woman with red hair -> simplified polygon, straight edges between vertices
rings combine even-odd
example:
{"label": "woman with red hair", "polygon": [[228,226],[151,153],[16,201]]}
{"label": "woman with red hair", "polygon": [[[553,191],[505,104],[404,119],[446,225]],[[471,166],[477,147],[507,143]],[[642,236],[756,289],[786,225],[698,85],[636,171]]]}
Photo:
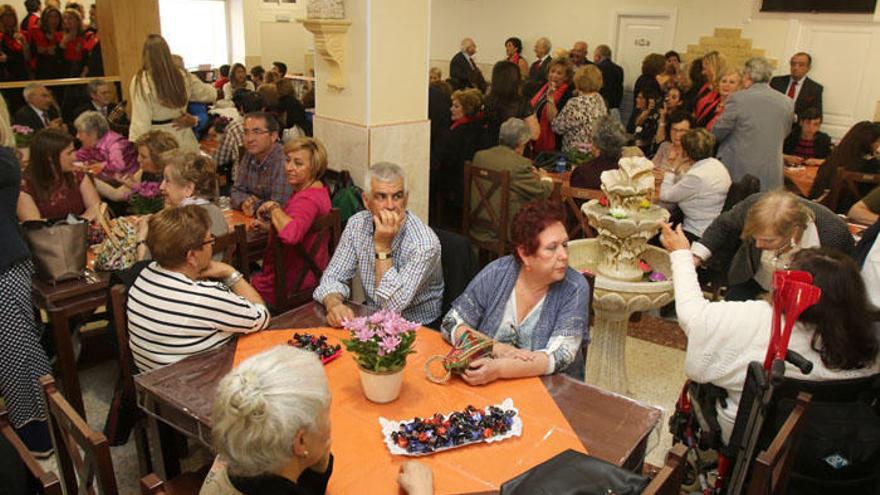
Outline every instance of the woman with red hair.
{"label": "woman with red hair", "polygon": [[582,275],[568,266],[568,237],[564,224],[565,212],[561,203],[540,199],[528,203],[521,208],[511,223],[511,240],[514,252],[491,263],[482,270],[456,300],[442,321],[441,330],[446,341],[455,342],[462,331],[469,330],[477,331],[494,340],[493,358],[481,358],[472,362],[462,377],[470,385],[481,385],[500,379],[536,376],[565,372],[577,378],[583,378],[584,366],[581,349],[589,341],[588,302],[591,289]]}

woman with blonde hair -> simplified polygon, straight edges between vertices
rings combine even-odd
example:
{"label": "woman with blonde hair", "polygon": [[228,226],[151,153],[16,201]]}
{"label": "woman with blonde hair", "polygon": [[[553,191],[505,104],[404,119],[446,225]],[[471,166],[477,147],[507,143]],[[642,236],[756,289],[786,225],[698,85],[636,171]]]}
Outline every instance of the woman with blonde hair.
{"label": "woman with blonde hair", "polygon": [[132,113],[129,139],[134,142],[143,134],[153,129],[163,130],[173,135],[178,142],[181,149],[185,151],[198,151],[198,142],[191,128],[178,125],[176,119],[187,116],[186,108],[189,101],[209,103],[216,100],[216,90],[210,85],[202,82],[195,76],[176,66],[167,43],[161,35],[151,34],[146,38],[142,53],[142,67],[131,81],[130,90],[132,101]]}
{"label": "woman with blonde hair", "polygon": [[578,95],[572,98],[557,115],[552,122],[552,131],[563,136],[562,151],[578,150],[585,151],[591,143],[593,133],[599,119],[608,113],[604,100],[599,92],[603,85],[602,72],[594,65],[588,65],[578,69],[573,79]]}
{"label": "woman with blonde hair", "polygon": [[788,269],[793,255],[800,250],[813,247],[830,247],[849,255],[854,250],[854,240],[844,221],[826,207],[782,190],[753,194],[716,218],[705,230],[700,241],[693,245],[692,250],[697,266],[711,260],[712,266],[726,269],[728,289],[725,298],[729,300],[750,300],[771,289],[772,273],[778,269]]}
{"label": "woman with blonde hair", "polygon": [[552,59],[550,64],[547,77],[548,81],[532,98],[530,102],[535,111],[540,127],[540,133],[533,145],[533,151],[536,153],[559,150],[560,144],[557,140],[557,136],[552,129],[552,122],[574,94],[574,88],[571,82],[574,72],[573,65],[568,57]]}
{"label": "woman with blonde hair", "polygon": [[733,93],[742,89],[742,83],[743,79],[741,70],[732,67],[724,70],[719,79],[718,88],[719,99],[715,109],[714,114],[705,127],[710,131],[714,124],[724,111],[725,105],[727,100]]}
{"label": "woman with blonde hair", "polygon": [[74,8],[66,8],[62,15],[62,30],[63,36],[60,45],[65,55],[63,55],[66,65],[66,75],[69,77],[81,77],[83,74],[83,63],[85,32],[82,16],[78,10]]}
{"label": "woman with blonde hair", "polygon": [[[288,293],[317,287],[319,280],[307,267],[305,261],[298,250],[291,247],[300,244],[306,252],[311,252],[314,243],[318,241],[318,235],[308,232],[316,219],[330,212],[331,206],[328,189],[321,181],[328,164],[327,152],[323,144],[316,139],[301,136],[286,143],[284,149],[286,155],[285,174],[288,182],[294,190],[284,207],[271,200],[262,204],[257,212],[258,223],[264,230],[270,230],[269,223],[274,229],[266,248],[261,272],[254,274],[251,280],[252,284],[270,306],[276,305],[275,295],[274,244],[279,241],[286,246],[284,250],[286,272],[285,277]],[[326,237],[313,259],[322,271],[330,261],[329,248]]]}
{"label": "woman with blonde hair", "polygon": [[725,73],[727,65],[723,56],[716,51],[713,51],[706,54],[702,59],[702,74],[705,78],[706,82],[697,94],[696,102],[694,112],[696,120],[698,126],[705,127],[713,118],[720,100],[720,95],[718,91],[718,87],[721,77]]}

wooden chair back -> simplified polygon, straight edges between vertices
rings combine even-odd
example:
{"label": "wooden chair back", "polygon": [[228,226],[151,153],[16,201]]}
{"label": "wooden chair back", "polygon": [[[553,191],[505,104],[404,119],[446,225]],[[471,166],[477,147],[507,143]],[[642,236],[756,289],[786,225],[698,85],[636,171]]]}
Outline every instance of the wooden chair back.
{"label": "wooden chair back", "polygon": [[242,273],[246,278],[250,278],[249,255],[246,228],[242,223],[234,227],[233,231],[216,238],[213,248],[214,252],[224,252],[223,261],[229,263]]}
{"label": "wooden chair back", "polygon": [[870,184],[876,186],[880,185],[880,172],[875,174],[858,172],[847,170],[842,167],[838,167],[836,174],[832,182],[830,191],[824,204],[833,211],[836,211],[844,194],[847,193],[857,200],[861,199],[863,195],[859,186],[862,184]]}
{"label": "wooden chair back", "polygon": [[140,486],[142,495],[169,495],[169,493],[166,489],[163,480],[154,473],[150,473],[140,479]]}
{"label": "wooden chair back", "polygon": [[[508,247],[509,223],[510,183],[510,173],[506,171],[497,171],[474,166],[465,162],[464,169],[463,230],[473,244],[481,250],[490,252],[495,258],[503,256],[507,253]],[[480,241],[472,236],[471,232],[472,228],[478,228],[492,233],[495,240],[491,242]],[[497,207],[493,205],[492,200],[497,195],[500,199]]]}
{"label": "wooden chair back", "polygon": [[136,404],[136,391],[133,377],[136,372],[136,366],[131,352],[127,322],[127,286],[118,283],[110,289],[110,303],[112,307],[117,348],[117,360],[120,372],[120,378],[122,393],[119,404],[112,403],[111,407],[119,407],[117,414],[135,414],[133,431],[138,457],[140,473],[145,474],[153,470],[149,449],[149,443],[144,422],[144,415]]}
{"label": "wooden chair back", "polygon": [[61,477],[65,485],[67,494],[114,495],[118,493],[113,465],[107,440],[103,434],[92,430],[61,394],[57,389],[54,379],[47,375],[40,378],[48,411],[49,422]]}
{"label": "wooden chair back", "polygon": [[[330,212],[315,219],[306,236],[315,236],[315,240],[307,251],[301,243],[291,246],[284,245],[278,238],[278,232],[272,226],[273,247],[275,306],[275,311],[284,311],[300,305],[311,300],[314,289],[298,290],[309,273],[314,274],[316,280],[320,280],[324,270],[317,263],[315,259],[321,247],[327,242],[329,256],[332,257],[341,236],[341,213],[339,209],[333,207]],[[304,262],[305,266],[294,280],[289,281],[286,276],[287,270],[285,253],[286,249],[293,249]]]}
{"label": "wooden chair back", "polygon": [[601,190],[572,187],[564,183],[561,189],[561,197],[569,213],[568,231],[570,239],[574,239],[595,237],[596,233],[589,224],[580,207],[584,202],[594,199],[600,199],[604,194]]}
{"label": "wooden chair back", "polygon": [[677,444],[667,453],[665,464],[652,480],[642,493],[642,495],[679,495],[681,491],[681,487],[687,466],[687,460],[686,460],[688,449],[684,444]]}
{"label": "wooden chair back", "polygon": [[163,481],[159,476],[154,473],[150,473],[140,479],[140,486],[142,495],[197,495],[199,494],[207,473],[207,468],[196,472],[190,472],[184,473],[168,481]]}
{"label": "wooden chair back", "polygon": [[0,408],[0,434],[10,443],[29,472],[37,481],[42,489],[42,493],[46,495],[62,495],[62,489],[61,482],[55,474],[44,470],[15,432],[8,418],[8,411],[4,408]]}
{"label": "wooden chair back", "polygon": [[800,392],[797,397],[796,405],[776,435],[768,448],[760,453],[752,463],[751,474],[747,490],[748,495],[768,495],[787,492],[787,485],[789,480],[791,468],[796,456],[807,407],[812,397],[810,393]]}

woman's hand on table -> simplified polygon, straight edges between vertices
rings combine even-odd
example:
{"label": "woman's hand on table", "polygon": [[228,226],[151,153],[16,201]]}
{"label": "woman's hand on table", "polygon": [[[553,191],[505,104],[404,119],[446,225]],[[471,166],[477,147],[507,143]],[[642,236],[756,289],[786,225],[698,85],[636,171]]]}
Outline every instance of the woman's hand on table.
{"label": "woman's hand on table", "polygon": [[684,249],[685,250],[690,250],[690,244],[682,229],[682,225],[680,224],[676,226],[675,230],[671,229],[671,224],[667,223],[663,223],[661,226],[661,236],[660,240],[664,248],[671,252]]}
{"label": "woman's hand on table", "polygon": [[526,361],[533,359],[533,357],[529,351],[523,350],[511,345],[498,342],[495,342],[492,349],[493,355],[498,358],[507,358],[520,359]]}
{"label": "woman's hand on table", "polygon": [[489,358],[480,358],[470,363],[469,367],[462,375],[463,380],[470,385],[482,385],[491,383],[501,378],[501,368],[502,364],[501,360]]}
{"label": "woman's hand on table", "polygon": [[250,216],[254,216],[255,212],[256,212],[255,208],[259,200],[256,196],[251,195],[242,202],[241,206],[241,210],[245,215]]}
{"label": "woman's hand on table", "polygon": [[401,465],[398,480],[401,488],[409,495],[429,495],[433,494],[433,473],[430,467],[422,463],[414,461],[407,461]]}

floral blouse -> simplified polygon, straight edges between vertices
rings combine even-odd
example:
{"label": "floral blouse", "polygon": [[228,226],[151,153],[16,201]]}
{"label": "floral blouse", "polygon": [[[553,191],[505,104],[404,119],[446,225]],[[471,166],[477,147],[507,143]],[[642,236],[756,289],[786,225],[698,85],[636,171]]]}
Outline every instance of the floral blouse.
{"label": "floral blouse", "polygon": [[552,128],[554,132],[563,136],[562,150],[567,151],[575,149],[581,149],[589,145],[592,141],[592,136],[599,119],[608,113],[604,100],[597,91],[586,95],[580,95],[571,99],[558,114],[552,122]]}

